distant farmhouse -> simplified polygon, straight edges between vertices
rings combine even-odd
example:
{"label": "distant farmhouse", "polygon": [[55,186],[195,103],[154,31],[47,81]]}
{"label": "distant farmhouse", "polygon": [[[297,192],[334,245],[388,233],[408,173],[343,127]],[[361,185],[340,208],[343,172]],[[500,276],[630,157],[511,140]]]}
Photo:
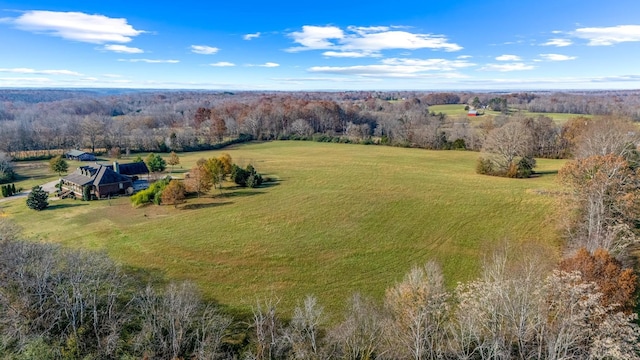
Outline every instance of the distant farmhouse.
{"label": "distant farmhouse", "polygon": [[68,152],[64,155],[69,159],[79,161],[96,161],[96,157],[93,154],[78,150],[72,150]]}
{"label": "distant farmhouse", "polygon": [[121,164],[115,162],[111,165],[98,164],[78,167],[73,173],[66,176],[61,179],[62,187],[62,193],[61,197],[72,196],[82,198],[84,189],[88,187],[91,196],[99,199],[117,195],[132,194],[134,189],[134,181],[138,179],[138,175],[149,174],[146,164],[142,162],[138,163]]}

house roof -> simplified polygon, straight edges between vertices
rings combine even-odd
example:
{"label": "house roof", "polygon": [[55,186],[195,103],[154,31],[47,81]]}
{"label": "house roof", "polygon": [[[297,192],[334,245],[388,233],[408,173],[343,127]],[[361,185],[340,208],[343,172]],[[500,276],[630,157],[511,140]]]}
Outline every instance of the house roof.
{"label": "house roof", "polygon": [[71,150],[65,154],[67,154],[69,156],[77,157],[82,155],[86,153],[84,151],[76,150]]}
{"label": "house roof", "polygon": [[126,176],[115,172],[107,166],[98,165],[98,167],[88,166],[83,166],[78,168],[71,174],[62,179],[81,186],[91,184],[96,186],[106,184],[110,184],[124,182],[131,182],[131,180]]}
{"label": "house roof", "polygon": [[[135,162],[131,163],[122,163],[118,164],[119,169],[119,173],[125,175],[133,175],[148,174],[149,170],[144,162]],[[113,165],[108,165],[106,166],[113,170]]]}
{"label": "house roof", "polygon": [[[119,173],[128,176],[144,174],[148,174],[149,172],[147,165],[143,162],[134,162],[132,163],[118,163]],[[113,170],[113,163],[104,163],[96,163],[99,165],[104,166],[112,170]]]}

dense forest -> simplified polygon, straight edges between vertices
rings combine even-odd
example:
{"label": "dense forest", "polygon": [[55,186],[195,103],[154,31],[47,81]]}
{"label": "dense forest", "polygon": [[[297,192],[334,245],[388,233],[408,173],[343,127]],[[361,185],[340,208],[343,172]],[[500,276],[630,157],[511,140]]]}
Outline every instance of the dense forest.
{"label": "dense forest", "polygon": [[[460,148],[480,150],[489,131],[506,123],[513,118],[527,118],[519,110],[622,117],[632,120],[640,119],[637,91],[619,91],[576,93],[487,93],[361,92],[252,92],[122,91],[59,90],[55,91],[29,90],[0,90],[0,150],[18,158],[25,157],[25,150],[43,154],[62,149],[82,148],[98,151],[182,151],[205,149],[229,139],[237,139],[242,134],[258,140],[285,139],[314,139],[324,141],[363,142],[440,149]],[[565,157],[566,144],[561,141],[562,128],[545,117],[534,116],[530,120],[531,128],[541,128],[536,134],[544,134],[538,157]],[[473,123],[465,116],[448,116],[430,111],[429,105],[466,104],[473,107],[498,111],[505,115]]]}

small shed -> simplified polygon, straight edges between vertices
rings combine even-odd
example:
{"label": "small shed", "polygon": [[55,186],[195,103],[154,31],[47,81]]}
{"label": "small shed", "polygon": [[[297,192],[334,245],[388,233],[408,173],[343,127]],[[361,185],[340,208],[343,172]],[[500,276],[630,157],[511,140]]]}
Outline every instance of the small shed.
{"label": "small shed", "polygon": [[69,159],[79,161],[94,161],[97,159],[96,158],[93,154],[78,150],[72,150],[68,152],[64,155]]}
{"label": "small shed", "polygon": [[479,115],[478,112],[478,111],[479,110],[471,109],[469,110],[467,115],[470,116],[474,117]]}

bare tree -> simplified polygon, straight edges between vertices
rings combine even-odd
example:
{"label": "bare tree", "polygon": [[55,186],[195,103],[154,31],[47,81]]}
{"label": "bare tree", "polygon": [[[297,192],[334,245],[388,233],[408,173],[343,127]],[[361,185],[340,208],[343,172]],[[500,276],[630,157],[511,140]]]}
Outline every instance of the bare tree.
{"label": "bare tree", "polygon": [[378,356],[383,356],[383,352],[381,344],[383,337],[383,316],[381,311],[372,300],[364,297],[359,294],[355,294],[351,297],[344,320],[336,327],[331,330],[328,336],[330,342],[336,349],[336,357],[352,360],[368,359],[372,359]]}
{"label": "bare tree", "polygon": [[506,174],[511,169],[516,166],[519,159],[532,156],[532,146],[533,140],[531,132],[522,122],[512,121],[501,127],[491,130],[488,134],[484,142],[483,149],[484,156],[493,162],[498,172]]}
{"label": "bare tree", "polygon": [[179,285],[173,283],[168,286],[163,294],[159,295],[149,285],[137,300],[137,305],[142,321],[142,331],[138,334],[136,343],[140,350],[155,358],[182,358],[193,355],[198,359],[211,359],[220,358],[224,355],[220,352],[224,334],[231,322],[230,318],[222,315],[214,309],[203,304],[194,284],[185,282]]}
{"label": "bare tree", "polygon": [[570,238],[576,248],[583,247],[592,252],[601,247],[616,255],[620,254],[630,245],[636,243],[638,239],[632,230],[635,226],[635,220],[639,214],[640,197],[637,196],[640,188],[640,181],[636,170],[631,169],[627,161],[621,157],[610,154],[605,156],[594,156],[569,162],[559,170],[559,179],[571,189],[572,201],[567,202],[577,215],[568,228]]}
{"label": "bare tree", "polygon": [[609,117],[600,117],[586,121],[584,129],[578,136],[575,147],[574,154],[576,158],[581,159],[597,155],[604,156],[610,154],[620,156],[626,159],[630,158],[636,149],[636,145],[640,139],[640,133],[635,125],[628,121],[619,118]]}
{"label": "bare tree", "polygon": [[94,153],[96,146],[100,145],[104,138],[105,126],[104,122],[96,116],[86,116],[82,122],[81,125],[82,134],[88,143],[91,148],[91,152]]}
{"label": "bare tree", "polygon": [[445,351],[447,324],[449,317],[449,309],[448,300],[450,296],[444,287],[443,277],[439,266],[433,262],[428,262],[424,267],[414,267],[405,277],[403,281],[387,291],[385,298],[385,304],[389,312],[389,317],[386,327],[386,337],[389,344],[389,356],[393,357],[397,356],[417,359],[435,359],[440,357]]}
{"label": "bare tree", "polygon": [[283,327],[276,315],[278,300],[269,299],[263,302],[258,301],[256,305],[253,309],[253,326],[255,333],[256,350],[255,348],[254,358],[258,360],[270,360],[282,355],[288,351],[288,342],[283,335]]}
{"label": "bare tree", "polygon": [[303,306],[298,306],[294,309],[294,313],[290,325],[287,330],[285,336],[290,343],[294,358],[299,359],[319,359],[320,347],[320,330],[324,320],[323,308],[319,306],[315,297],[311,296],[307,296],[304,301]]}

